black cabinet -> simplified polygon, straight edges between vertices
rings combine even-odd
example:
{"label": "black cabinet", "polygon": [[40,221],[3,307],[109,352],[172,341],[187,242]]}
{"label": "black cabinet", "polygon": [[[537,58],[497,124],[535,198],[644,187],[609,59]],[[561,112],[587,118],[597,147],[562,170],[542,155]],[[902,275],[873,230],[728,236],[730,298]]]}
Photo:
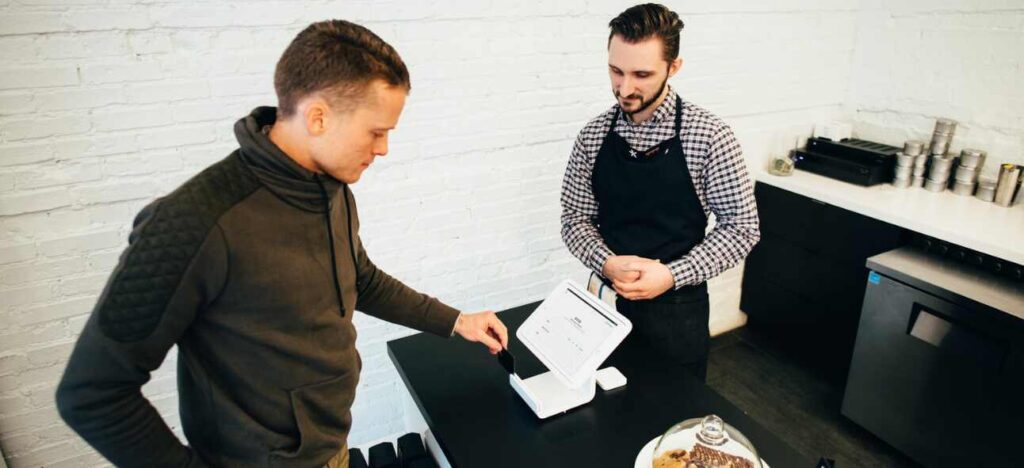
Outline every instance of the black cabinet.
{"label": "black cabinet", "polygon": [[896,248],[908,242],[911,235],[902,228],[763,183],[757,182],[755,192],[760,216],[762,239],[746,259],[742,287],[741,308],[748,316],[750,326],[777,336],[797,353],[810,354],[823,371],[841,381],[846,376],[862,304],[867,273],[864,262],[868,257]]}

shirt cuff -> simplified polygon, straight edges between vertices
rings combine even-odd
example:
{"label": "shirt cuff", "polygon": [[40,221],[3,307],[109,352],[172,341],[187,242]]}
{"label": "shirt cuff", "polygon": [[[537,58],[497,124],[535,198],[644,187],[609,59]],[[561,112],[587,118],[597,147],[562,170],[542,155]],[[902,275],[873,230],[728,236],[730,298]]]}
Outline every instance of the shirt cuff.
{"label": "shirt cuff", "polygon": [[599,274],[603,276],[603,267],[609,257],[613,255],[613,254],[608,248],[603,245],[598,245],[592,254],[590,260],[590,268]]}
{"label": "shirt cuff", "polygon": [[684,258],[674,261],[668,264],[669,269],[673,276],[674,280],[674,288],[679,289],[685,286],[697,284],[697,272],[696,265],[688,258],[684,257]]}
{"label": "shirt cuff", "polygon": [[455,321],[452,324],[451,330],[448,336],[452,338],[455,334],[455,330],[459,320],[464,315],[460,312],[456,317]]}

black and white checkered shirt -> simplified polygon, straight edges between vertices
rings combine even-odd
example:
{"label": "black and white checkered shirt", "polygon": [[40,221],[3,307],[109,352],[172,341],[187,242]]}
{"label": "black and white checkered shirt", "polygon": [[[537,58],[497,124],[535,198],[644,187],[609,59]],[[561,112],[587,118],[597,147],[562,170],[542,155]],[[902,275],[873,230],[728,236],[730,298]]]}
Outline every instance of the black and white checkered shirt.
{"label": "black and white checkered shirt", "polygon": [[[728,125],[711,113],[684,100],[682,104],[682,124],[679,136],[696,192],[706,215],[714,214],[714,226],[703,241],[682,257],[668,264],[677,288],[702,283],[740,262],[750,251],[760,238],[758,217],[752,183],[747,171],[740,146]],[[580,132],[567,165],[561,193],[561,231],[564,242],[572,253],[591,269],[599,273],[608,257],[614,255],[600,235],[597,226],[598,204],[592,190],[592,173],[600,147],[609,129],[617,104],[590,121]],[[677,94],[670,88],[668,94],[649,120],[635,124],[621,111],[615,131],[637,150],[650,148],[673,136]]]}

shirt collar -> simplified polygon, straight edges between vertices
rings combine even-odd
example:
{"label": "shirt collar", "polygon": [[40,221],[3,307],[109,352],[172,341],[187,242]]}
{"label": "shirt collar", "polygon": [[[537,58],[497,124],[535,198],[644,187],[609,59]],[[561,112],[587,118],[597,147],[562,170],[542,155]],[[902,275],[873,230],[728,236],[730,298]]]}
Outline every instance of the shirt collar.
{"label": "shirt collar", "polygon": [[635,123],[627,116],[623,113],[621,116],[627,123],[634,126],[645,125],[658,125],[666,119],[674,119],[676,110],[676,101],[677,95],[673,88],[669,85],[667,94],[664,100],[655,110],[651,118],[641,123]]}

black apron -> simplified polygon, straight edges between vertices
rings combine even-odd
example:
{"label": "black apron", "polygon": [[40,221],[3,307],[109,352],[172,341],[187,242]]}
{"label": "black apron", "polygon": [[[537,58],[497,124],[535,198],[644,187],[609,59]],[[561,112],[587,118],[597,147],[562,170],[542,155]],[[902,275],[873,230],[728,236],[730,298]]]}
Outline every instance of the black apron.
{"label": "black apron", "polygon": [[[704,240],[707,219],[690,176],[679,136],[681,125],[681,99],[676,97],[675,136],[645,151],[634,150],[615,130],[620,110],[616,110],[612,123],[597,156],[592,178],[593,191],[598,204],[598,230],[608,247],[617,255],[634,255],[658,260],[666,264],[683,256]],[[703,380],[706,374],[709,339],[709,304],[706,283],[670,290],[651,300],[632,301],[619,297],[616,303],[617,310],[631,320],[634,329],[626,340],[641,340],[669,357]]]}

